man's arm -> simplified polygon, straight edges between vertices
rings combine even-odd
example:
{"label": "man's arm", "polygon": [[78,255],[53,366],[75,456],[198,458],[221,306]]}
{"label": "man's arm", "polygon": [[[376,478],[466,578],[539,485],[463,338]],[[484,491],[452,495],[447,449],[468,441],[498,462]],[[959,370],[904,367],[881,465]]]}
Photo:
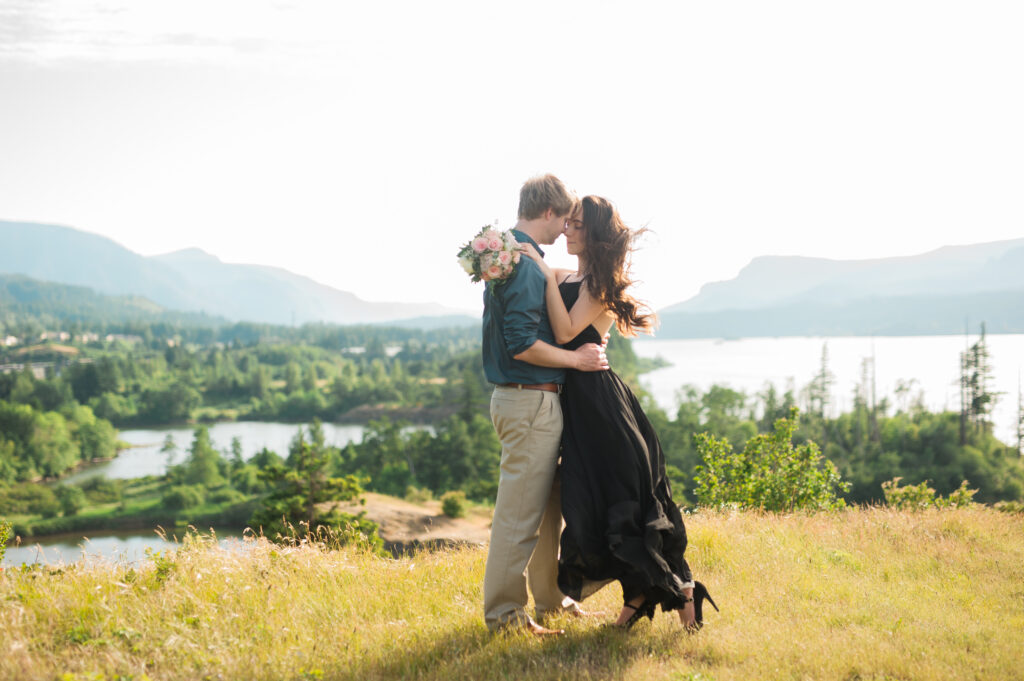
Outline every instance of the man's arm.
{"label": "man's arm", "polygon": [[600,371],[607,370],[609,366],[603,346],[592,343],[586,344],[572,351],[567,350],[553,346],[538,339],[527,349],[515,355],[514,359],[542,367],[575,369],[581,371]]}
{"label": "man's arm", "polygon": [[538,366],[553,368],[569,368],[584,371],[608,370],[608,365],[603,345],[587,344],[573,351],[564,350],[536,338],[544,302],[546,280],[534,261],[525,258],[518,266],[522,269],[513,280],[506,285],[505,296],[505,339],[508,350],[514,359]]}

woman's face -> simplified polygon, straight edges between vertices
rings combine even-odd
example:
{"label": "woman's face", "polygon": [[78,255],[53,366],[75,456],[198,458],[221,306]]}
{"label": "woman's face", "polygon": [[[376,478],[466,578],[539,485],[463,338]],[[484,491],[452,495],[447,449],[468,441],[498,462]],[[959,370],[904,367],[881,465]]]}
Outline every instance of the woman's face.
{"label": "woman's face", "polygon": [[578,208],[566,219],[564,230],[567,250],[570,255],[580,255],[584,250],[586,241],[585,236],[585,230],[582,220],[582,208]]}

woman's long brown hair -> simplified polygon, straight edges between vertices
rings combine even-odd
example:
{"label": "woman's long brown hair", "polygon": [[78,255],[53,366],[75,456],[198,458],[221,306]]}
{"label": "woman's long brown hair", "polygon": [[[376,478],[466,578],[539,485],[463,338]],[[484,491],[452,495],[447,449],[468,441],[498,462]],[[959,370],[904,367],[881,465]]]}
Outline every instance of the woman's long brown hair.
{"label": "woman's long brown hair", "polygon": [[635,336],[638,331],[651,332],[656,322],[656,316],[648,307],[625,291],[634,283],[630,275],[628,257],[634,250],[634,242],[647,229],[631,230],[625,225],[611,202],[599,196],[585,196],[582,200],[582,221],[585,233],[584,237],[585,269],[584,279],[591,294],[611,311],[615,318],[617,330],[625,337]]}

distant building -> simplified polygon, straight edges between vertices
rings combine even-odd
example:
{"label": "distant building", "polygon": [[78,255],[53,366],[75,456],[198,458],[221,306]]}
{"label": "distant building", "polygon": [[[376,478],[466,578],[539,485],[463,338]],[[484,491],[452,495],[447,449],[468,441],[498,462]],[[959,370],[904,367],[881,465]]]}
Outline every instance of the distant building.
{"label": "distant building", "polygon": [[45,362],[43,363],[16,363],[0,365],[0,374],[4,374],[14,372],[20,372],[27,368],[29,369],[36,380],[44,380],[47,375],[47,370],[55,366],[53,362]]}
{"label": "distant building", "polygon": [[130,344],[134,344],[139,343],[143,340],[140,336],[134,335],[112,334],[108,334],[105,338],[106,342],[118,341]]}
{"label": "distant building", "polygon": [[6,347],[14,346],[19,344],[20,340],[16,337],[8,335],[0,340],[0,344]]}

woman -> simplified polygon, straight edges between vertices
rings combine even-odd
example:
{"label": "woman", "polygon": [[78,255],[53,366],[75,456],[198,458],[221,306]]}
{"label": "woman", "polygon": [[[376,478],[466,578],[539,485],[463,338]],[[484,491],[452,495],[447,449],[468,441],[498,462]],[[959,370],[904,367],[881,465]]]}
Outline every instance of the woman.
{"label": "woman", "polygon": [[[629,628],[643,617],[652,618],[658,603],[664,611],[678,610],[682,625],[692,631],[702,625],[702,600],[711,600],[702,584],[693,581],[684,553],[687,541],[681,514],[673,502],[660,443],[635,396],[613,371],[589,373],[568,370],[562,399],[564,420],[561,467],[562,507],[566,525],[561,538],[558,585],[565,594],[580,601],[614,579],[622,584],[624,605],[615,624]],[[587,342],[600,342],[614,322],[622,335],[633,336],[639,331],[650,331],[655,317],[625,292],[631,283],[626,260],[639,233],[627,229],[609,200],[587,195],[566,222],[565,231],[568,253],[578,256],[578,271],[550,269],[529,244],[523,252],[536,261],[547,277],[546,304],[557,342],[571,350]]]}

